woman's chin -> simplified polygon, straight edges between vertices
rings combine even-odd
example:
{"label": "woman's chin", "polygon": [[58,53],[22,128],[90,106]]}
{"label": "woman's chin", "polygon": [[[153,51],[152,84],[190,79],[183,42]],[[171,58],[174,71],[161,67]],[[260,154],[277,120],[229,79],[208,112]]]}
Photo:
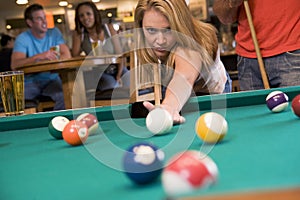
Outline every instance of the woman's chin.
{"label": "woman's chin", "polygon": [[155,52],[156,56],[160,58],[164,58],[168,56],[169,52],[165,51],[159,51],[155,50]]}

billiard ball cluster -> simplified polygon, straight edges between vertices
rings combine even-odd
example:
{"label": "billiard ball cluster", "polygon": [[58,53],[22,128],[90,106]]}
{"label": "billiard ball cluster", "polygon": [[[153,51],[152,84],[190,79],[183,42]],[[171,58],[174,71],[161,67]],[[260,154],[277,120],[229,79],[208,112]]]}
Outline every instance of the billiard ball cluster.
{"label": "billiard ball cluster", "polygon": [[56,139],[64,139],[64,141],[73,146],[77,146],[83,144],[87,139],[89,135],[97,134],[98,130],[99,124],[97,119],[95,115],[88,113],[84,113],[80,115],[74,120],[70,120],[65,117],[61,116],[57,116],[53,118],[50,122],[48,126],[49,133]]}
{"label": "billiard ball cluster", "polygon": [[[162,185],[167,195],[172,197],[178,195],[189,192],[193,190],[209,186],[217,182],[218,176],[218,168],[215,162],[207,155],[199,151],[190,150],[178,153],[165,163],[165,157],[164,153],[160,148],[153,144],[148,142],[141,142],[133,144],[124,152],[122,163],[124,174],[134,183],[140,185],[148,184],[158,180],[160,176]],[[96,134],[99,125],[96,117],[90,114],[86,113],[70,121],[66,118],[62,117],[56,117],[52,119],[49,125],[49,131],[52,136],[58,139],[62,138],[68,143],[72,145],[79,145],[85,142],[89,134]],[[228,131],[228,124],[225,118],[221,115],[215,112],[207,112],[199,116],[195,123],[195,131],[198,137],[203,143],[214,144],[218,143],[224,139]],[[149,113],[146,119],[146,126],[149,131],[155,135],[160,135],[168,133],[172,130],[173,124],[173,119],[170,113],[159,106]],[[273,91],[266,98],[267,107],[273,112],[277,113],[286,110],[289,104],[289,99],[287,95],[280,91]],[[293,99],[291,107],[296,116],[300,117],[300,94]]]}
{"label": "billiard ball cluster", "polygon": [[160,175],[163,188],[168,196],[173,196],[189,192],[193,190],[209,186],[216,183],[218,175],[218,168],[214,161],[207,155],[199,151],[191,150],[179,153],[173,156],[167,163],[164,168],[164,152],[153,144],[146,142],[141,142],[133,145],[128,148],[123,157],[123,168],[126,175],[132,182],[139,185],[143,185],[151,183],[157,180]]}
{"label": "billiard ball cluster", "polygon": [[[280,91],[272,91],[266,98],[266,103],[268,108],[273,112],[277,113],[286,110],[289,104],[289,99],[287,95],[284,92]],[[300,117],[300,94],[294,97],[291,104],[291,108],[294,114],[298,117]]]}
{"label": "billiard ball cluster", "polygon": [[[218,168],[214,161],[207,155],[199,151],[190,150],[176,154],[164,165],[164,153],[156,146],[147,142],[141,142],[130,146],[126,151],[123,157],[123,167],[125,175],[134,183],[140,185],[148,184],[158,179],[160,175],[163,188],[168,196],[178,195],[184,193],[211,185],[216,182],[218,175]],[[195,130],[201,140],[206,143],[217,143],[221,141],[227,133],[228,129],[227,122],[223,116],[214,112],[209,112],[200,116],[195,124]],[[157,107],[149,113],[146,119],[146,123],[147,129],[155,135],[162,135],[170,132],[173,126],[173,120],[171,115],[165,110],[163,108]]]}

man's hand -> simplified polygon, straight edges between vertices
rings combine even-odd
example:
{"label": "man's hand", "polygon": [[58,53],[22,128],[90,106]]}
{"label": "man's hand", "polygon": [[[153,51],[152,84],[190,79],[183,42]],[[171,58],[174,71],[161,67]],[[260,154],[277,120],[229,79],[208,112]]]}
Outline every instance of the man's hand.
{"label": "man's hand", "polygon": [[242,4],[244,0],[228,0],[228,4],[230,8],[232,8],[239,7],[241,4],[242,6]]}

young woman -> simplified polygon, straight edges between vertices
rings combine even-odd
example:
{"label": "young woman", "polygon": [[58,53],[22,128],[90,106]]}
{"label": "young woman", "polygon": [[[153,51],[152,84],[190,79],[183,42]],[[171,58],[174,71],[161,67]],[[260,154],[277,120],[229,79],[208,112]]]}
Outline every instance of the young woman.
{"label": "young woman", "polygon": [[[190,96],[195,83],[199,81],[203,81],[203,86],[211,93],[231,92],[230,80],[222,63],[219,56],[216,32],[212,25],[197,20],[193,18],[184,0],[139,0],[135,12],[135,26],[140,29],[137,40],[138,58],[142,64],[153,63],[161,63],[162,79],[166,88],[161,107],[165,108],[173,117],[174,123],[182,123],[186,120],[179,114],[182,108]],[[150,111],[156,107],[151,102],[144,102],[143,105]]]}
{"label": "young woman", "polygon": [[[111,24],[102,24],[102,20],[98,10],[95,4],[91,2],[83,2],[78,4],[75,10],[75,29],[72,40],[72,57],[79,56],[82,51],[87,55],[93,55],[97,52],[97,54],[123,54],[120,42],[116,32]],[[109,66],[107,70],[102,74],[98,87],[99,90],[103,90],[115,88],[121,82],[125,86],[129,86],[129,76],[121,76],[128,72],[127,68],[122,65],[118,65],[119,69],[114,66]],[[93,51],[93,50],[96,46],[98,51]]]}

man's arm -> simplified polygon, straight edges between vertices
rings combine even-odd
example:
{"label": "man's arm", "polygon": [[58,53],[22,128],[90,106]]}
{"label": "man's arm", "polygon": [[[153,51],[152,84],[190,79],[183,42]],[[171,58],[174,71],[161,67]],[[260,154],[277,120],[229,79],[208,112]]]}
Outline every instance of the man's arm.
{"label": "man's arm", "polygon": [[233,23],[237,21],[238,15],[239,6],[242,5],[243,1],[244,0],[214,0],[213,9],[214,12],[219,19],[223,24],[228,24]]}
{"label": "man's arm", "polygon": [[11,66],[13,70],[16,70],[23,66],[28,64],[32,64],[40,61],[49,60],[56,60],[57,58],[57,56],[55,52],[53,51],[47,50],[49,51],[44,52],[40,54],[37,54],[31,57],[27,57],[26,54],[25,54],[21,52],[13,52],[11,58]]}
{"label": "man's arm", "polygon": [[66,44],[60,44],[60,59],[66,59],[71,58],[71,54],[69,48]]}
{"label": "man's arm", "polygon": [[[32,64],[41,61],[54,60],[58,60],[57,53],[54,51],[49,50],[42,53],[38,54],[37,54],[31,57],[27,57],[26,54],[25,54],[21,52],[13,52],[11,58],[11,66],[13,70],[16,70],[23,66],[28,64]],[[60,59],[64,59],[71,58],[70,50],[66,44],[61,44],[60,47]]]}

